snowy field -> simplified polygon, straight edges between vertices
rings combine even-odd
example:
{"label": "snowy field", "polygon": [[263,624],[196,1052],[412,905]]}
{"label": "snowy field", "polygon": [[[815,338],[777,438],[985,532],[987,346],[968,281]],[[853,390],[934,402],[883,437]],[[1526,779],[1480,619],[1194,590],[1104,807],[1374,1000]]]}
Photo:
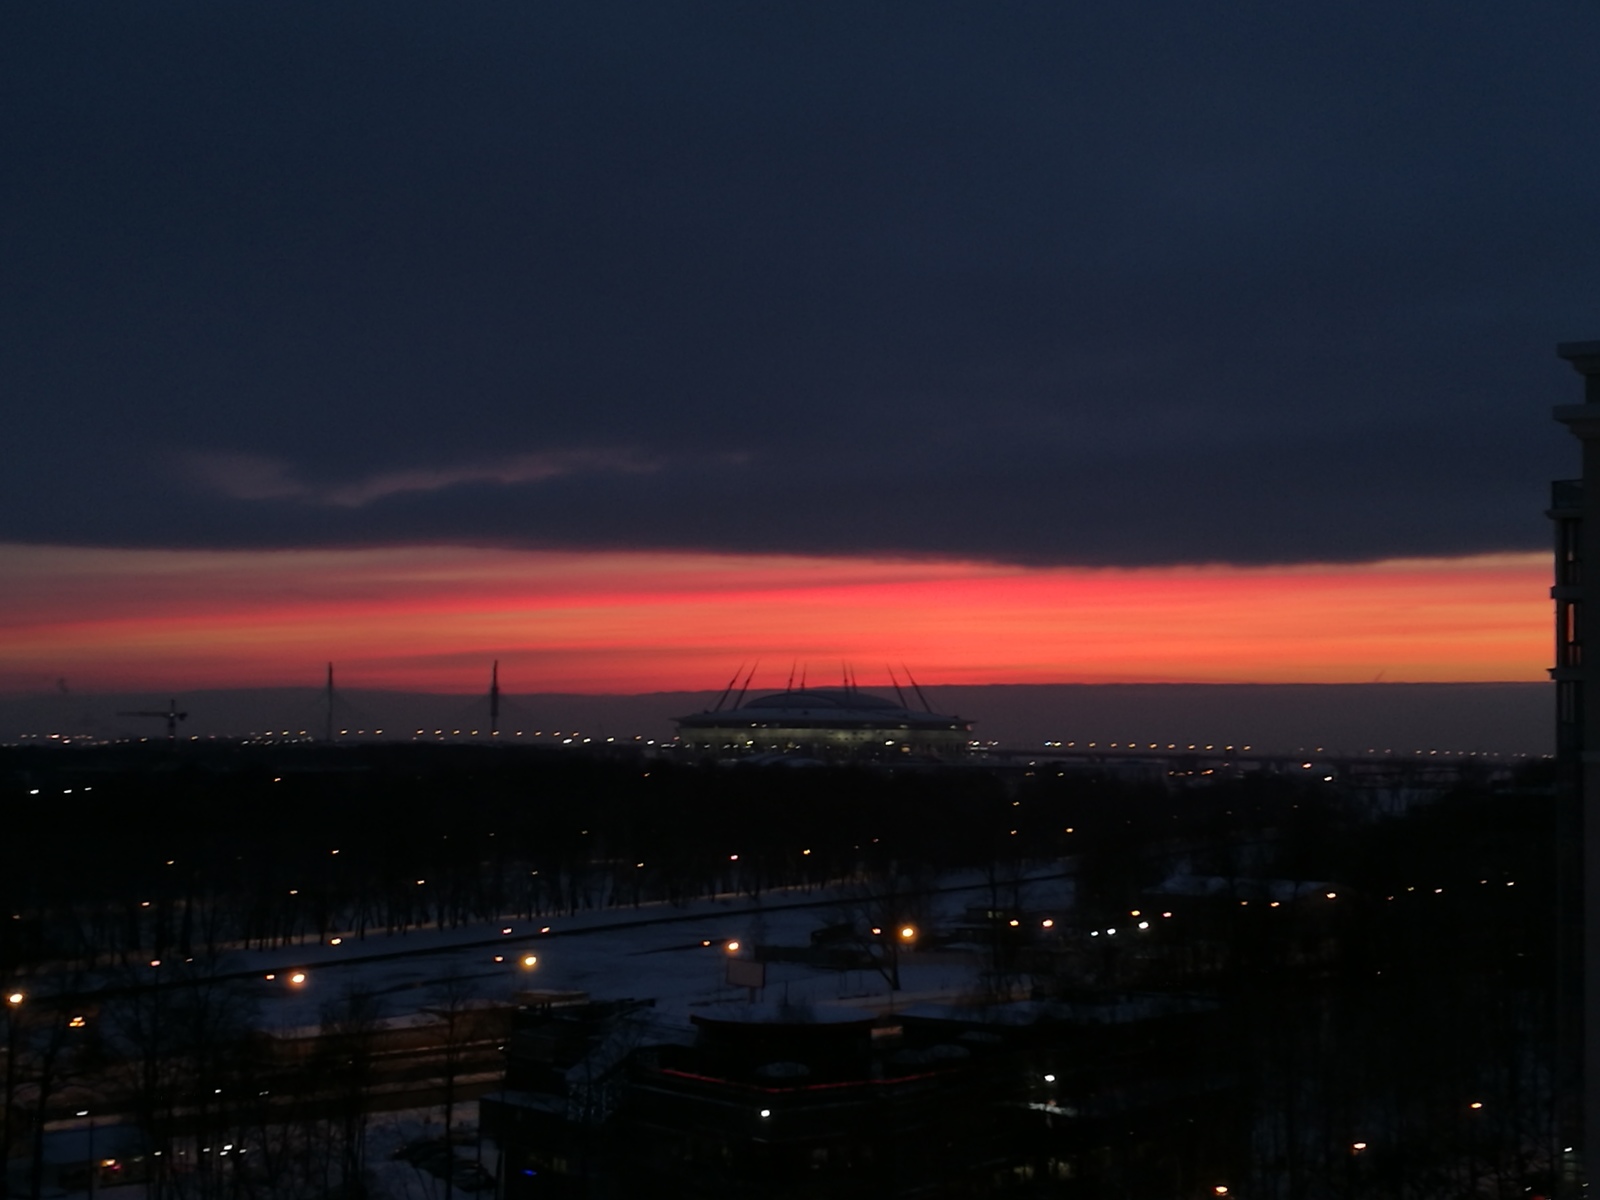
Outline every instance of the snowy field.
{"label": "snowy field", "polygon": [[[318,1025],[324,1005],[356,990],[379,997],[384,1016],[402,1016],[432,1004],[444,980],[476,1000],[506,1002],[528,988],[584,991],[597,999],[652,998],[660,1011],[689,1012],[711,1005],[749,999],[746,989],[727,985],[729,942],[739,942],[738,956],[749,957],[754,946],[807,946],[814,929],[850,919],[863,926],[875,905],[859,884],[835,887],[770,891],[758,898],[725,896],[678,906],[658,904],[587,911],[570,917],[489,922],[442,931],[426,930],[354,939],[275,950],[230,952],[216,965],[220,971],[259,973],[251,988],[262,1028],[285,1030]],[[874,1008],[938,997],[954,998],[976,987],[976,964],[969,956],[939,952],[920,958],[914,944],[901,955],[901,990],[891,997],[886,980],[877,970],[835,971],[788,963],[768,963],[764,1001],[800,1005],[860,1005]],[[970,906],[986,904],[992,888],[978,872],[946,875],[920,903],[926,912],[918,937],[945,929]],[[1002,905],[1018,897],[1028,911],[1063,913],[1069,905],[1071,884],[1048,867],[1000,890]]]}
{"label": "snowy field", "polygon": [[[808,1007],[821,1019],[849,1010],[877,1012],[925,1001],[958,1001],[976,995],[983,956],[973,948],[917,949],[917,942],[951,930],[971,906],[1020,907],[1032,921],[1056,920],[1070,908],[1071,884],[1056,867],[1043,867],[995,888],[978,872],[946,874],[914,901],[922,916],[899,958],[900,987],[892,992],[885,975],[874,969],[840,971],[782,962],[766,963],[766,986],[759,994],[728,984],[729,959],[751,960],[754,946],[808,946],[813,930],[849,921],[864,931],[884,905],[862,884],[766,892],[757,900],[734,894],[677,906],[660,904],[594,910],[559,919],[490,922],[450,929],[350,938],[331,933],[326,943],[266,951],[231,950],[214,965],[219,973],[238,975],[258,1027],[282,1033],[317,1031],[325,1007],[356,991],[378,997],[383,1018],[404,1021],[436,1002],[448,986],[455,1002],[510,1002],[528,989],[583,992],[599,999],[654,999],[652,1023],[682,1028],[696,1012]],[[367,1136],[368,1178],[376,1194],[391,1200],[443,1200],[444,1182],[424,1169],[394,1157],[402,1147],[443,1137],[439,1108],[373,1113]],[[453,1125],[456,1157],[495,1171],[496,1147],[477,1138],[477,1102],[462,1098]],[[50,1138],[66,1161],[84,1158],[68,1148],[87,1132],[84,1120],[51,1123]],[[97,1188],[97,1200],[142,1200],[146,1189],[138,1184]],[[88,1197],[46,1186],[47,1197]],[[102,1154],[115,1126],[100,1125]],[[493,1082],[464,1076],[462,1086]],[[13,1162],[12,1193],[22,1185]]]}

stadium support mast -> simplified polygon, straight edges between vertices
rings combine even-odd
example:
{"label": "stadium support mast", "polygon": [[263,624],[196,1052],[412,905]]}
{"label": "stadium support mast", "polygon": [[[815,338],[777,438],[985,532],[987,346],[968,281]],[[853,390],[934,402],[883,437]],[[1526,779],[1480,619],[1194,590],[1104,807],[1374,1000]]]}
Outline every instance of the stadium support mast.
{"label": "stadium support mast", "polygon": [[329,743],[334,742],[334,708],[335,700],[333,663],[327,662],[325,693],[325,735],[324,740]]}
{"label": "stadium support mast", "polygon": [[902,708],[907,708],[905,695],[893,670],[892,667],[886,667],[898,699]]}
{"label": "stadium support mast", "polygon": [[746,676],[737,697],[734,702],[734,708],[738,708],[743,702],[744,697],[750,685],[751,680],[759,664],[759,658]]}
{"label": "stadium support mast", "polygon": [[743,671],[743,663],[741,663],[732,676],[712,711],[716,712],[720,711],[731,693],[738,680],[740,675]]}

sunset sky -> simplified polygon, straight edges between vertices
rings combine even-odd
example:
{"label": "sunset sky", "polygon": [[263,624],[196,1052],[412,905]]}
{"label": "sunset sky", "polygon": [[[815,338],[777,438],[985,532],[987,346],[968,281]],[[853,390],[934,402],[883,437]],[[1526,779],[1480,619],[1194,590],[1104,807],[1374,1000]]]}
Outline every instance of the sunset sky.
{"label": "sunset sky", "polygon": [[1600,115],[1600,8],[1571,0],[1490,5],[1290,2],[735,4],[716,0],[232,5],[64,0],[15,13],[0,44],[0,159],[0,691],[185,689],[311,683],[330,658],[353,686],[476,690],[494,657],[519,691],[719,688],[742,661],[780,684],[795,661],[831,680],[844,659],[864,678],[901,662],[930,682],[1536,680],[1549,663],[1546,489],[1577,457],[1548,411],[1580,394],[1554,343],[1600,336],[1600,159],[1585,153]]}
{"label": "sunset sky", "polygon": [[79,690],[313,685],[325,660],[336,660],[342,686],[481,692],[490,660],[500,659],[503,685],[517,691],[614,692],[717,688],[740,665],[759,671],[755,686],[782,687],[795,666],[812,683],[838,683],[844,664],[865,684],[886,687],[889,667],[937,683],[1148,682],[1319,682],[1531,680],[1542,677],[1550,638],[1540,593],[1549,562],[1538,553],[1451,560],[1399,560],[1353,567],[1024,568],[974,562],[653,553],[536,552],[435,547],[353,551],[89,551],[12,547],[14,600],[0,633],[0,690],[49,689],[59,676]]}

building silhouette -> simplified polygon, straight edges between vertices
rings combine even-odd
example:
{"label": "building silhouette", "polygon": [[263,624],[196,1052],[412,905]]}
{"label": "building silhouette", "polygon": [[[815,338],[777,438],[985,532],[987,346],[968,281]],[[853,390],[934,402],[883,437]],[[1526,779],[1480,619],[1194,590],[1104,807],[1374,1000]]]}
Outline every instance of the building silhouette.
{"label": "building silhouette", "polygon": [[[1600,626],[1595,626],[1600,594],[1591,595],[1600,565],[1600,340],[1558,344],[1557,353],[1585,378],[1584,403],[1556,406],[1553,416],[1579,439],[1582,451],[1582,476],[1553,483],[1550,516],[1555,524],[1555,662],[1557,746],[1567,770],[1566,824],[1560,853],[1565,876],[1582,880],[1580,913],[1570,912],[1563,934],[1567,962],[1582,961],[1581,981],[1576,969],[1564,982],[1562,1000],[1570,1011],[1568,1045],[1583,1044],[1581,1144],[1588,1173],[1600,1158]],[[1585,654],[1585,642],[1596,641],[1596,651]]]}

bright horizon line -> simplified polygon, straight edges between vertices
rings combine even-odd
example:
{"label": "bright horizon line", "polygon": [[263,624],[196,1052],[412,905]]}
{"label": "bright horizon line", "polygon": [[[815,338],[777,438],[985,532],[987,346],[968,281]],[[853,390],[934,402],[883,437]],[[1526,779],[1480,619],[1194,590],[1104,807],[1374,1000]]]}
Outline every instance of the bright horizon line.
{"label": "bright horizon line", "polygon": [[[918,678],[918,685],[925,689],[1002,687],[1013,688],[1046,688],[1069,687],[1098,688],[1314,688],[1499,687],[1533,687],[1549,685],[1549,679],[1489,679],[1325,681],[1232,681],[1160,679],[1094,681],[1052,680],[1020,682],[992,681],[931,682]],[[190,688],[129,687],[107,688],[38,689],[31,691],[0,691],[0,700],[19,700],[168,693],[178,696],[213,692],[324,693],[324,683],[292,684],[212,685]],[[525,691],[502,686],[499,694],[511,700],[530,697],[641,698],[658,695],[699,695],[720,694],[722,687],[661,687],[642,691],[591,692],[565,691]],[[335,694],[354,692],[401,696],[487,696],[489,687],[418,688],[347,684],[340,681],[336,673]],[[887,682],[857,682],[853,689],[862,692],[893,692],[893,685]],[[789,690],[780,685],[770,685],[751,683],[749,693],[771,694]],[[841,685],[808,683],[806,691],[838,690]]]}

